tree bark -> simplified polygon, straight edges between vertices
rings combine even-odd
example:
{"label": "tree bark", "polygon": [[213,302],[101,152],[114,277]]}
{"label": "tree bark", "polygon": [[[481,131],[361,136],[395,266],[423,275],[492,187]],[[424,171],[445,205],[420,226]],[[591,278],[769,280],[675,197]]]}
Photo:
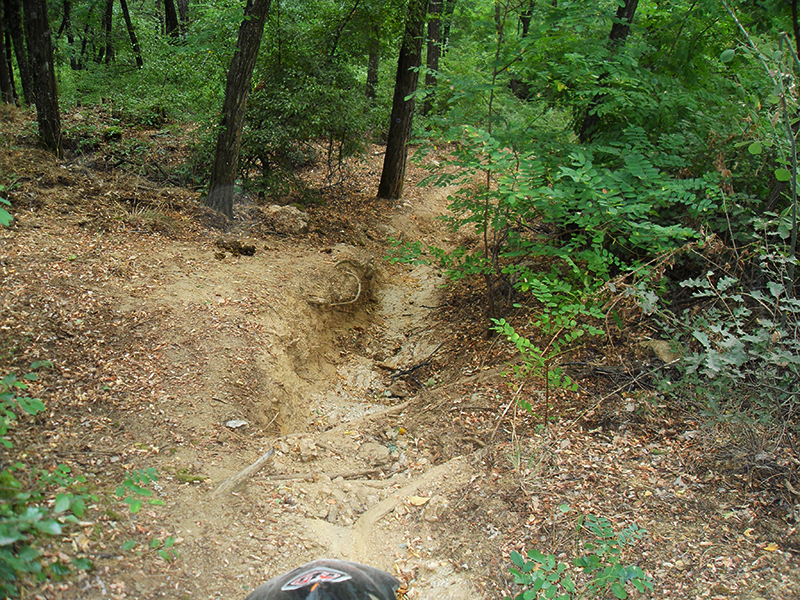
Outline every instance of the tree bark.
{"label": "tree bark", "polygon": [[33,78],[26,51],[19,0],[4,0],[4,17],[10,30],[14,48],[14,55],[17,60],[20,76],[20,81],[23,93],[25,104],[30,105],[34,103],[33,82]]}
{"label": "tree bark", "polygon": [[533,12],[534,2],[536,0],[529,0],[529,4],[528,7],[522,10],[519,17],[521,26],[521,38],[524,38],[528,35]]}
{"label": "tree bark", "polygon": [[227,78],[226,89],[208,195],[205,201],[206,205],[226,215],[229,219],[233,219],[233,192],[238,166],[238,160],[241,144],[241,136],[252,75],[261,41],[264,27],[271,0],[248,0],[243,21],[239,30],[237,48],[233,56]]}
{"label": "tree bark", "polygon": [[403,39],[399,55],[391,117],[386,150],[378,193],[378,198],[391,199],[399,199],[402,195],[405,177],[407,154],[407,144],[410,136],[415,102],[413,95],[417,88],[418,76],[418,69],[421,64],[422,44],[422,37],[427,9],[428,0],[410,0]]}
{"label": "tree bark", "polygon": [[59,158],[63,156],[63,145],[55,74],[50,29],[48,21],[46,0],[26,0],[24,4],[25,22],[25,30],[32,66],[35,100],[40,139],[44,146],[56,154]]}
{"label": "tree bark", "polygon": [[433,99],[438,79],[439,62],[441,50],[441,24],[442,0],[430,0],[429,7],[429,17],[427,25],[428,36],[427,43],[426,72],[425,82],[426,90],[426,95],[422,111],[423,115],[427,115],[431,111],[433,103]]}
{"label": "tree bark", "polygon": [[2,14],[0,14],[0,97],[3,103],[10,104],[15,103],[13,87],[10,75],[9,63],[6,56],[5,33],[2,18]]}
{"label": "tree bark", "polygon": [[186,26],[188,22],[188,16],[189,0],[177,0],[177,7],[179,16],[181,35],[185,37],[186,31]]}
{"label": "tree bark", "polygon": [[179,37],[179,26],[177,13],[174,0],[164,0],[165,14],[165,30],[167,34],[175,38]]}
{"label": "tree bark", "polygon": [[377,90],[379,70],[379,53],[380,49],[379,30],[378,26],[374,22],[370,21],[370,25],[367,44],[368,56],[368,60],[366,84],[366,97],[370,100],[374,100],[377,94]]}
{"label": "tree bark", "polygon": [[613,45],[624,43],[628,36],[630,29],[638,4],[638,0],[625,0],[623,5],[618,6],[616,17],[609,35],[609,39]]}
{"label": "tree bark", "polygon": [[74,38],[71,17],[71,10],[72,6],[70,0],[63,0],[63,19],[58,33],[56,37],[57,43],[62,33],[66,33],[68,49],[69,49],[70,63],[72,70],[80,70],[79,64],[75,54],[74,43]]}
{"label": "tree bark", "polygon": [[[638,4],[638,0],[625,0],[623,4],[618,7],[609,37],[610,46],[612,51],[624,44],[628,37]],[[605,94],[598,93],[592,99],[586,109],[578,135],[580,140],[583,144],[590,139],[598,129],[600,122],[600,116],[596,113],[605,98]],[[598,84],[608,77],[607,72],[600,75],[598,79]]]}
{"label": "tree bark", "polygon": [[10,33],[6,27],[6,29],[3,36],[5,45],[5,56],[14,103],[19,105],[19,98],[16,86],[13,68],[13,64],[12,60],[13,54],[13,46]]}
{"label": "tree bark", "polygon": [[97,56],[96,61],[99,65],[105,59],[105,64],[110,64],[114,57],[114,52],[112,44],[112,31],[113,9],[113,4],[114,0],[106,0],[106,6],[101,23],[105,38],[105,42]]}
{"label": "tree bark", "polygon": [[127,2],[127,0],[120,0],[121,7],[129,36],[136,59],[137,65],[139,69],[143,68],[143,61],[137,37],[131,20]]}

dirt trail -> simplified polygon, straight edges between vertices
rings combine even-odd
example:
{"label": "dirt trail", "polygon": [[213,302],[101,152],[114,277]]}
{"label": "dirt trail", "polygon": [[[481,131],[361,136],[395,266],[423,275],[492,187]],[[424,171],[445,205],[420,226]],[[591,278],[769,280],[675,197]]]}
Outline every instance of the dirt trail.
{"label": "dirt trail", "polygon": [[[651,573],[658,598],[718,597],[788,599],[800,595],[797,526],[785,509],[793,488],[754,487],[745,474],[728,466],[731,449],[748,453],[747,436],[721,426],[709,427],[646,392],[610,392],[606,381],[586,375],[578,393],[554,396],[546,409],[536,378],[510,387],[501,372],[514,353],[481,336],[481,288],[465,280],[445,294],[439,272],[428,266],[391,265],[383,260],[389,236],[443,246],[456,242],[436,217],[445,212],[447,191],[408,187],[405,200],[393,206],[377,202],[368,190],[379,174],[376,152],[356,166],[355,183],[313,214],[318,224],[305,236],[280,236],[270,229],[262,207],[239,204],[239,227],[225,236],[255,248],[253,256],[236,256],[218,247],[218,219],[199,205],[196,193],[160,186],[80,157],[62,162],[22,144],[0,151],[0,173],[14,172],[14,227],[0,230],[0,363],[5,372],[23,373],[36,360],[55,363],[29,391],[46,402],[48,414],[15,422],[10,436],[16,447],[4,457],[50,473],[60,463],[88,479],[89,491],[99,498],[80,525],[42,547],[48,560],[90,559],[93,570],[41,584],[29,596],[51,600],[239,598],[272,576],[317,557],[338,557],[368,563],[394,573],[408,584],[409,600],[501,598],[516,592],[508,572],[510,551],[535,548],[569,562],[585,541],[576,525],[588,514],[607,516],[618,530],[636,522],[650,532],[626,550],[625,560]],[[126,476],[150,467],[161,475],[153,489],[164,506],[146,505],[133,515],[114,493]],[[601,365],[625,352],[625,363],[638,364],[635,329],[621,346],[592,348],[588,359]],[[257,471],[229,491],[220,487],[272,449],[273,453]],[[531,413],[515,409],[518,396],[532,403]],[[542,414],[550,414],[554,422],[541,431]]]}
{"label": "dirt trail", "polygon": [[[423,440],[413,438],[403,410],[408,396],[419,391],[398,376],[431,358],[441,345],[431,321],[443,280],[430,266],[393,267],[367,250],[342,244],[319,249],[296,239],[238,237],[256,245],[256,255],[215,259],[212,240],[172,241],[158,235],[138,241],[136,251],[114,245],[112,237],[67,226],[62,239],[49,250],[57,256],[69,251],[60,242],[74,240],[75,253],[62,259],[66,280],[83,289],[83,296],[106,311],[96,319],[112,325],[114,339],[105,340],[107,393],[128,410],[110,412],[107,423],[93,424],[83,437],[81,450],[98,455],[82,465],[90,474],[118,460],[130,470],[153,467],[162,475],[156,487],[165,506],[148,508],[127,521],[113,518],[103,524],[108,550],[95,559],[96,570],[75,587],[63,589],[60,597],[191,598],[242,598],[261,582],[306,561],[329,556],[380,566],[410,584],[409,598],[478,599],[467,577],[431,554],[431,527],[473,474],[469,459],[457,457],[436,466]],[[431,219],[446,209],[441,191],[426,200],[402,203],[386,232],[426,238],[444,230]],[[132,536],[143,543],[174,537],[179,559],[169,564],[147,551],[138,559],[118,555],[119,544]],[[41,246],[41,228],[50,225],[22,215],[16,240],[36,262],[52,260]],[[273,447],[276,454],[232,492],[213,495],[218,486]],[[136,361],[133,379],[113,378],[114,362]],[[90,409],[95,416],[107,409],[95,403]]]}

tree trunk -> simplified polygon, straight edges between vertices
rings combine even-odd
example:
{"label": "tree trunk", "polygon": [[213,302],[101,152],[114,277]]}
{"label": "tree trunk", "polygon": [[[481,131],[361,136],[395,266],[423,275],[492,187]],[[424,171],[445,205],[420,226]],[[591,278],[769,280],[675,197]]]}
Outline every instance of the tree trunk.
{"label": "tree trunk", "polygon": [[19,71],[20,75],[20,81],[22,88],[25,104],[30,105],[34,103],[33,82],[33,78],[26,51],[19,0],[4,0],[4,17],[10,30],[14,48],[14,53]]}
{"label": "tree trunk", "polygon": [[63,148],[56,81],[54,68],[51,35],[48,21],[46,0],[26,0],[24,4],[25,22],[25,32],[30,53],[40,139],[44,146],[53,152],[59,157],[63,157]]}
{"label": "tree trunk", "polygon": [[114,57],[114,52],[112,44],[112,31],[113,9],[113,4],[114,0],[107,0],[105,12],[104,12],[101,23],[105,38],[105,43],[98,54],[96,61],[99,65],[105,59],[105,64],[110,64]]}
{"label": "tree trunk", "polygon": [[189,0],[177,0],[177,7],[179,16],[181,35],[184,36],[186,35],[186,26],[188,22],[188,16]]}
{"label": "tree trunk", "polygon": [[445,55],[449,42],[450,32],[456,1],[457,0],[443,0],[443,8],[441,22],[442,20],[441,43],[440,45],[441,49],[441,56]]}
{"label": "tree trunk", "polygon": [[164,0],[165,14],[165,30],[167,34],[175,38],[179,37],[179,26],[177,13],[174,0]]}
{"label": "tree trunk", "polygon": [[429,7],[429,18],[427,26],[428,37],[427,44],[426,71],[425,83],[426,89],[426,95],[422,111],[423,115],[427,115],[432,110],[433,98],[438,78],[439,63],[441,48],[441,24],[442,0],[430,0]]}
{"label": "tree trunk", "polygon": [[[624,5],[619,5],[616,13],[616,17],[609,36],[610,45],[612,51],[626,42],[639,0],[624,0]],[[590,139],[597,130],[600,123],[600,118],[597,111],[605,96],[604,94],[598,93],[592,99],[586,109],[579,133],[579,139],[583,144]],[[608,76],[607,72],[600,75],[597,83],[602,83]]]}
{"label": "tree trunk", "polygon": [[137,65],[139,69],[143,68],[143,61],[140,49],[134,28],[131,20],[127,2],[127,0],[120,0],[121,7],[129,36],[136,58]]}
{"label": "tree trunk", "polygon": [[237,172],[242,130],[252,75],[261,41],[264,27],[271,0],[248,0],[243,21],[239,30],[237,48],[233,56],[227,78],[225,97],[224,101],[208,195],[205,201],[206,205],[226,215],[229,219],[233,219],[233,190]]}
{"label": "tree trunk", "polygon": [[415,100],[413,95],[417,88],[418,76],[418,69],[421,65],[422,39],[428,0],[410,0],[404,35],[400,49],[389,131],[382,173],[377,197],[387,199],[399,199],[402,195],[404,185],[407,154],[407,145],[411,130]]}
{"label": "tree trunk", "polygon": [[528,35],[533,12],[534,2],[536,0],[529,0],[529,4],[527,8],[523,10],[520,14],[521,32],[521,37],[524,38]]}
{"label": "tree trunk", "polygon": [[66,33],[68,50],[72,70],[79,70],[79,64],[75,54],[73,28],[71,18],[71,4],[70,0],[63,0],[63,18],[62,23],[56,38],[58,42],[62,33]]}
{"label": "tree trunk", "polygon": [[379,28],[375,23],[370,22],[369,36],[367,44],[368,56],[368,60],[366,84],[366,97],[371,100],[375,100],[377,93],[380,43],[379,38]]}
{"label": "tree trunk", "polygon": [[2,18],[2,14],[0,14],[0,98],[3,103],[10,104],[15,103],[13,87],[10,75],[9,63],[6,56],[5,33]]}
{"label": "tree trunk", "polygon": [[13,46],[10,32],[6,29],[4,33],[5,50],[6,62],[13,96],[15,104],[19,105],[19,98],[16,86],[13,67]]}
{"label": "tree trunk", "polygon": [[615,45],[624,43],[627,38],[638,4],[638,0],[624,0],[624,4],[618,6],[616,14],[616,19],[613,24],[609,37],[610,42]]}

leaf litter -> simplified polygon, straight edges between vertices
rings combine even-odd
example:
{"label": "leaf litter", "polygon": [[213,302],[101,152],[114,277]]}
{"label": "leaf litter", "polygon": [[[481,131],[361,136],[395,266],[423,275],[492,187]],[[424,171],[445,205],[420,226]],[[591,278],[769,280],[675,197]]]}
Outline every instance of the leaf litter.
{"label": "leaf litter", "polygon": [[[4,459],[51,471],[60,463],[85,476],[98,499],[75,528],[43,545],[51,560],[90,559],[94,569],[43,583],[28,582],[28,598],[242,598],[259,583],[306,560],[327,556],[360,560],[393,572],[408,584],[408,598],[499,598],[516,593],[508,570],[511,551],[535,548],[568,562],[584,542],[574,527],[582,514],[605,516],[620,530],[634,522],[648,531],[622,557],[652,575],[657,598],[799,598],[796,457],[775,446],[733,443],[748,437],[731,426],[711,426],[643,391],[609,393],[611,384],[599,376],[579,380],[581,391],[554,395],[548,427],[513,403],[519,393],[541,412],[541,389],[536,379],[520,384],[503,376],[514,356],[500,341],[484,339],[479,284],[466,280],[443,291],[436,268],[385,264],[389,236],[449,243],[453,235],[432,218],[447,209],[442,191],[411,187],[400,204],[374,199],[381,149],[348,166],[348,178],[320,205],[307,208],[313,224],[308,235],[293,237],[271,233],[252,200],[237,200],[237,226],[224,232],[255,248],[252,256],[213,257],[223,223],[200,204],[199,193],[108,166],[101,149],[58,162],[5,131],[0,171],[16,178],[9,194],[17,222],[0,232],[3,299],[0,326],[3,372],[23,372],[35,359],[54,362],[30,388],[47,406],[46,417],[21,419],[12,430],[15,447]],[[373,292],[355,305],[331,307],[307,301],[332,281],[346,282],[336,267],[343,259],[365,267],[356,277]],[[133,515],[113,492],[130,473],[153,467],[160,474],[152,490],[163,506],[147,505]],[[270,447],[276,454],[228,495],[210,497],[219,484],[257,460]],[[770,464],[778,486],[757,470]],[[17,131],[27,115],[10,120]],[[631,343],[625,359],[638,361]],[[368,264],[376,276],[362,282]]]}

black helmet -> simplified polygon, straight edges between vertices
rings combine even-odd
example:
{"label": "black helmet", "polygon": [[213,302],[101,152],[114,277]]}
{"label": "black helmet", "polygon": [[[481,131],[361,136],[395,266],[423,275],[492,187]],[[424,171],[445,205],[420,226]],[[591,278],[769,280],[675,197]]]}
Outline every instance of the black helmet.
{"label": "black helmet", "polygon": [[255,589],[245,600],[396,600],[395,593],[401,583],[394,577],[383,571],[369,566],[351,562],[332,559],[321,559],[307,564],[272,579]]}

